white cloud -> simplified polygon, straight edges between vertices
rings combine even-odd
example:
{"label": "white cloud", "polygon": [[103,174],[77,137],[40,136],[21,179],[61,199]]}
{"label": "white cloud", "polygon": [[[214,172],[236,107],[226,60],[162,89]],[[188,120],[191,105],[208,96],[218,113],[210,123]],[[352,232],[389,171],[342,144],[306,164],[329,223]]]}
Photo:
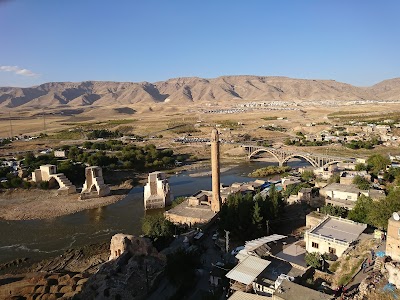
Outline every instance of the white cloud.
{"label": "white cloud", "polygon": [[17,66],[0,66],[0,71],[11,72],[12,72],[19,75],[31,77],[37,76],[40,74],[37,74],[27,69],[24,69]]}

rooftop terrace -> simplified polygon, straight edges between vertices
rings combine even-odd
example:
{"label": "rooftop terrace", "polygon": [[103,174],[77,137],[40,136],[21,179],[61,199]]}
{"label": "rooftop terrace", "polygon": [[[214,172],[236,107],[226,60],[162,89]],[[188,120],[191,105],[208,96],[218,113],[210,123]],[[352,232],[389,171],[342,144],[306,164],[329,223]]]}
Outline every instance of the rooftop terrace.
{"label": "rooftop terrace", "polygon": [[333,239],[349,243],[357,239],[366,228],[368,226],[365,224],[358,223],[345,219],[338,218],[329,216],[320,223],[315,227],[310,230],[309,233],[323,236],[324,237]]}

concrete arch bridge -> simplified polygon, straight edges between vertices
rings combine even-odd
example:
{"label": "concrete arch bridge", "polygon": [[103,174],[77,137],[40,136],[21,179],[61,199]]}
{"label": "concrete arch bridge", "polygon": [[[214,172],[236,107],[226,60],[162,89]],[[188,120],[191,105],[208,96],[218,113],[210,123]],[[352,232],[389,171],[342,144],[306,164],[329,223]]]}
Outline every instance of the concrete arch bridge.
{"label": "concrete arch bridge", "polygon": [[285,165],[290,159],[295,158],[302,158],[308,162],[314,167],[325,167],[332,164],[340,162],[353,162],[356,160],[352,158],[339,157],[317,154],[310,153],[304,152],[294,151],[283,149],[277,149],[269,147],[258,146],[248,145],[241,145],[242,148],[244,148],[248,155],[248,159],[251,159],[259,153],[266,152],[272,155],[278,162],[280,167],[281,166]]}

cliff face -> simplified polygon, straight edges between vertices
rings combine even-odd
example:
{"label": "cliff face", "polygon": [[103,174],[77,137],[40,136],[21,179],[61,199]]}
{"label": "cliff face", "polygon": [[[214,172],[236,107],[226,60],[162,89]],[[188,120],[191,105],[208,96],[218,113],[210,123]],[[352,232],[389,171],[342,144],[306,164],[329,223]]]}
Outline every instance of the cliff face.
{"label": "cliff face", "polygon": [[18,263],[0,265],[0,270],[7,275],[0,275],[0,299],[96,299],[102,299],[106,298],[113,299],[143,299],[151,285],[163,269],[166,262],[165,256],[156,250],[148,239],[139,237],[127,236],[131,237],[128,247],[128,251],[123,252],[118,258],[108,261],[110,253],[110,244],[89,245],[77,250],[68,250],[62,255],[42,261],[31,266],[26,266],[27,260],[22,260]]}
{"label": "cliff face", "polygon": [[327,100],[400,100],[400,78],[386,80],[371,87],[358,87],[332,80],[317,80],[295,79],[284,77],[240,76],[223,76],[218,78],[208,79],[193,77],[171,79],[154,83],[144,82],[137,83],[127,82],[99,82],[95,81],[75,82],[52,82],[29,88],[0,87],[0,107],[15,108],[41,108],[62,106],[67,107],[73,107],[97,105],[105,106],[138,104],[165,103],[188,105],[194,102],[222,102],[242,100],[277,100],[294,101]]}

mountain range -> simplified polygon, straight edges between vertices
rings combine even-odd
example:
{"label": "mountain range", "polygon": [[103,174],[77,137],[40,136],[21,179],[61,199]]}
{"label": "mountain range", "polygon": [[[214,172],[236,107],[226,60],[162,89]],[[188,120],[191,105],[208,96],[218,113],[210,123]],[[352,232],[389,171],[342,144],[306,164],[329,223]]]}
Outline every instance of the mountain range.
{"label": "mountain range", "polygon": [[51,82],[28,88],[12,87],[0,87],[0,108],[22,108],[75,107],[129,105],[136,106],[158,103],[178,105],[186,105],[206,103],[226,103],[263,100],[290,101],[331,100],[400,100],[400,78],[386,80],[369,87],[359,87],[333,80],[322,80],[296,79],[285,77],[245,76],[223,76],[218,78],[208,79],[194,77],[176,78],[153,83],[145,82],[120,82],[98,81],[70,82]]}

